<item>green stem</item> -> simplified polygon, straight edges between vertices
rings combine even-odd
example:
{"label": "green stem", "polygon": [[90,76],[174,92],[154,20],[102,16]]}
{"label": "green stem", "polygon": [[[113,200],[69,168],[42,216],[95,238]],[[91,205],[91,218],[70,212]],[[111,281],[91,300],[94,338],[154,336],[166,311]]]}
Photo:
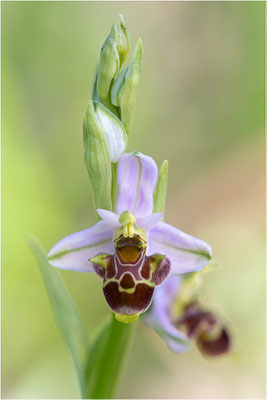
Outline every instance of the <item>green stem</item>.
{"label": "green stem", "polygon": [[93,371],[91,371],[88,389],[88,399],[112,399],[114,395],[125,365],[126,357],[129,352],[130,347],[137,324],[137,322],[126,324],[118,322],[113,315],[108,330],[104,336],[102,336],[103,339],[99,341],[100,351],[98,356],[94,363]]}
{"label": "green stem", "polygon": [[112,172],[112,185],[111,189],[112,193],[111,194],[113,209],[114,212],[116,212],[116,205],[118,192],[117,175],[117,168],[118,164],[117,163],[113,163],[111,164]]}

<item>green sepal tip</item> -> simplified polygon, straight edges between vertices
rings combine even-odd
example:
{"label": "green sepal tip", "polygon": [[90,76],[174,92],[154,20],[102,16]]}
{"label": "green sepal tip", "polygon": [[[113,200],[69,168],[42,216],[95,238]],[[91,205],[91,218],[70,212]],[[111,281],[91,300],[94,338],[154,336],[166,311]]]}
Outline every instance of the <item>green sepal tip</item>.
{"label": "green sepal tip", "polygon": [[154,192],[153,196],[154,204],[153,212],[156,213],[156,212],[160,212],[164,213],[165,208],[166,194],[167,190],[168,172],[168,162],[166,159],[162,164],[159,170],[157,182]]}

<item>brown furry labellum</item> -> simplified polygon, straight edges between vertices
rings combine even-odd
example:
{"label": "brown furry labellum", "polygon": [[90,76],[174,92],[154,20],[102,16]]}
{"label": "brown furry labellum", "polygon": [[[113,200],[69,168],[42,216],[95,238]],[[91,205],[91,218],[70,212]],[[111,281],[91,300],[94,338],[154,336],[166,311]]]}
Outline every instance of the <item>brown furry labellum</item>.
{"label": "brown furry labellum", "polygon": [[191,303],[186,306],[183,315],[176,323],[177,328],[185,328],[189,338],[197,340],[195,341],[199,349],[204,355],[211,356],[218,356],[224,354],[230,350],[231,341],[229,332],[219,319],[219,318],[212,313],[204,310],[196,303]]}
{"label": "brown furry labellum", "polygon": [[160,285],[168,275],[170,271],[170,262],[168,258],[159,254],[154,254],[150,256],[146,256],[146,248],[143,244],[142,238],[136,234],[131,237],[124,237],[122,234],[115,242],[115,255],[105,254],[100,254],[90,260],[93,263],[95,271],[103,280],[103,291],[107,302],[112,311],[119,315],[130,316],[138,315],[146,311],[151,303],[155,285]]}

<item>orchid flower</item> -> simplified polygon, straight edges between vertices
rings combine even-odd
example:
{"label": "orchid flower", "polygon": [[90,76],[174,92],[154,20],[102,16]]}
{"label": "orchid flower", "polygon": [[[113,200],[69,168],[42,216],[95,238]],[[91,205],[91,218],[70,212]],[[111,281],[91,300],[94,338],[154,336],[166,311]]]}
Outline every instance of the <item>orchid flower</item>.
{"label": "orchid flower", "polygon": [[158,174],[158,169],[154,160],[150,157],[137,152],[122,155],[119,162],[117,175],[118,181],[117,214],[108,210],[98,209],[97,213],[103,219],[90,228],[73,234],[63,239],[50,250],[48,257],[50,264],[55,267],[84,272],[96,272],[103,280],[103,291],[109,306],[115,313],[117,319],[123,322],[131,322],[137,319],[138,315],[146,310],[151,303],[155,286],[160,285],[168,276],[202,270],[211,260],[211,247],[204,241],[193,237],[162,221],[164,213],[153,213],[153,193],[156,185]]}
{"label": "orchid flower", "polygon": [[[163,339],[171,350],[177,353],[183,353],[189,348],[190,340],[195,340],[198,348],[205,356],[216,356],[221,355],[229,351],[230,347],[230,335],[227,329],[216,315],[203,309],[195,298],[188,299],[184,302],[182,291],[183,281],[180,276],[173,276],[168,279],[159,287],[155,293],[152,306],[149,311],[145,314],[144,319],[147,325],[153,328]],[[182,307],[175,308],[179,302]]]}

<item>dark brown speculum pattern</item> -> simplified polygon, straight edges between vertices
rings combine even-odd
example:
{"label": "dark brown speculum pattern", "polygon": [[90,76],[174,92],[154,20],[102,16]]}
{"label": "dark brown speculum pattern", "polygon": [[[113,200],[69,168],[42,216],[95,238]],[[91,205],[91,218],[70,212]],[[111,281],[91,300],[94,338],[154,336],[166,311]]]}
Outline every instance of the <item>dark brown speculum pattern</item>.
{"label": "dark brown speculum pattern", "polygon": [[132,315],[143,313],[149,306],[152,300],[155,285],[159,285],[167,276],[170,270],[170,262],[166,257],[162,257],[155,270],[155,255],[151,256],[146,256],[146,248],[142,247],[142,243],[137,234],[132,238],[126,238],[122,236],[117,242],[115,248],[115,255],[105,255],[105,268],[94,263],[95,272],[103,279],[103,291],[107,302],[110,308],[117,314]]}

